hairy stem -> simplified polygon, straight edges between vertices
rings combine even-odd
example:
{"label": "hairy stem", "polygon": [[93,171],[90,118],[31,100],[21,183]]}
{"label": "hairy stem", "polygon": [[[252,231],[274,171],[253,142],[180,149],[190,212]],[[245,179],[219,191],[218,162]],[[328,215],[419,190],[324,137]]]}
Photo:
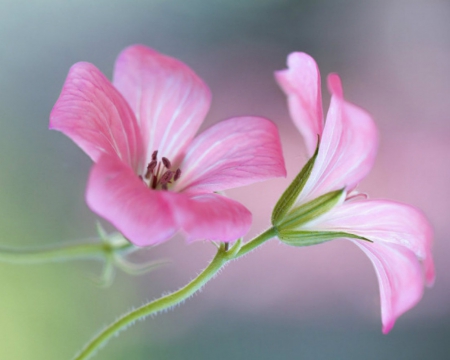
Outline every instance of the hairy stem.
{"label": "hairy stem", "polygon": [[273,238],[277,236],[277,229],[273,227],[270,228],[253,239],[249,241],[244,245],[242,246],[234,258],[237,258],[242,256],[252,251],[257,247],[264,243],[268,240]]}
{"label": "hairy stem", "polygon": [[225,263],[229,261],[237,258],[251,251],[262,244],[266,241],[276,236],[276,230],[271,228],[240,247],[240,241],[238,241],[230,248],[222,243],[219,248],[217,253],[211,262],[203,272],[197,277],[184,287],[168,295],[164,296],[127,313],[121,317],[100,333],[73,359],[76,360],[85,360],[91,358],[110,338],[134,323],[137,319],[142,319],[151,315],[172,307],[187,299],[202,288],[205,284],[215,276]]}
{"label": "hairy stem", "polygon": [[187,285],[179,290],[158,299],[128,313],[124,315],[111,325],[104,330],[83,349],[73,360],[81,360],[90,358],[101,346],[105,344],[108,339],[137,320],[171,307],[179,303],[188,298],[203,287],[219,270],[228,260],[224,246],[221,246],[216,255],[209,265],[200,275]]}

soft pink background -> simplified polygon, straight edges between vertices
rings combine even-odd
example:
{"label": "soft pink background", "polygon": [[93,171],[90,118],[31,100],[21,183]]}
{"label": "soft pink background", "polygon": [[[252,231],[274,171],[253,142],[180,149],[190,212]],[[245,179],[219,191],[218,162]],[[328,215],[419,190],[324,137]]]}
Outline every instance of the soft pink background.
{"label": "soft pink background", "polygon": [[[2,245],[22,247],[43,245],[95,236],[95,217],[84,204],[84,190],[91,161],[63,135],[47,130],[49,112],[56,100],[68,70],[75,61],[92,61],[110,78],[115,57],[126,46],[139,42],[187,62],[211,87],[214,102],[204,127],[234,115],[258,115],[270,118],[279,125],[289,177],[227,192],[230,196],[243,202],[255,215],[250,237],[268,227],[272,206],[306,160],[302,139],[289,119],[285,98],[274,81],[273,71],[284,68],[288,52],[304,50],[316,58],[324,78],[328,72],[339,72],[347,99],[370,111],[379,127],[381,143],[374,169],[359,188],[373,198],[396,199],[422,208],[434,226],[437,278],[435,287],[426,291],[422,302],[400,318],[390,335],[382,337],[377,281],[369,260],[355,246],[342,240],[308,248],[291,248],[274,241],[229,266],[197,296],[172,312],[141,323],[124,333],[99,355],[98,359],[148,358],[152,353],[155,359],[234,359],[314,358],[397,359],[448,358],[450,326],[450,241],[450,34],[450,3],[442,0],[338,0],[304,1],[253,0],[216,2],[208,1],[66,1],[45,0],[34,3],[8,1],[0,2],[0,158],[0,235]],[[157,248],[144,251],[138,258],[172,258],[172,265],[136,279],[121,274],[111,289],[98,289],[85,278],[99,273],[99,266],[83,263],[22,267],[0,264],[0,280],[3,286],[0,308],[1,337],[0,359],[68,359],[89,337],[124,311],[185,284],[205,267],[215,248],[207,243],[186,244],[182,239],[175,239]]]}

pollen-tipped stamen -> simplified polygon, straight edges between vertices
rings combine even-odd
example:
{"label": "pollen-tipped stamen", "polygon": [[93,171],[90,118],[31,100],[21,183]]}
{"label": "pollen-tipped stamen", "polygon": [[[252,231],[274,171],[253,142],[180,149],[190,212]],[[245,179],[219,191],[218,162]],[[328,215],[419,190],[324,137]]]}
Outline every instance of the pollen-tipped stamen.
{"label": "pollen-tipped stamen", "polygon": [[168,188],[168,184],[171,183],[172,178],[174,174],[172,171],[168,170],[162,176],[160,180],[160,183],[163,190],[167,190]]}
{"label": "pollen-tipped stamen", "polygon": [[159,162],[157,158],[158,152],[156,149],[152,154],[150,163],[148,164],[143,178],[140,174],[140,179],[148,181],[148,187],[152,189],[157,189],[168,190],[168,186],[174,181],[178,180],[181,175],[181,169],[178,168],[175,172],[171,170],[172,165],[169,159],[163,156]]}
{"label": "pollen-tipped stamen", "polygon": [[162,161],[165,167],[170,170],[171,166],[171,162],[165,157],[162,157]]}
{"label": "pollen-tipped stamen", "polygon": [[145,178],[148,179],[149,179],[155,168],[157,164],[157,161],[155,160],[153,160],[148,164],[147,169],[145,174]]}
{"label": "pollen-tipped stamen", "polygon": [[158,184],[158,175],[160,172],[160,163],[158,163],[156,171],[153,175],[152,179],[150,181],[150,187],[154,189],[156,189]]}
{"label": "pollen-tipped stamen", "polygon": [[173,180],[176,181],[180,178],[181,174],[181,170],[182,169],[178,168],[175,173]]}
{"label": "pollen-tipped stamen", "polygon": [[160,184],[163,185],[168,184],[172,179],[174,173],[172,171],[168,170],[162,176],[160,180]]}

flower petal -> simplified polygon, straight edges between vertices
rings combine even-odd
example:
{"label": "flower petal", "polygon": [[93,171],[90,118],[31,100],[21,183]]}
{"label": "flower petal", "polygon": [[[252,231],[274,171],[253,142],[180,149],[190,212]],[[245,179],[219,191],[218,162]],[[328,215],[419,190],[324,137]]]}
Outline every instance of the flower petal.
{"label": "flower petal", "polygon": [[245,185],[274,177],[286,175],[284,161],[277,127],[267,119],[256,117],[238,117],[222,121],[209,128],[197,137],[188,148],[185,158],[180,167],[182,171],[181,176],[175,185],[174,190],[193,193],[219,191],[226,189]]}
{"label": "flower petal", "polygon": [[322,137],[320,141],[319,151],[314,168],[298,200],[301,203],[331,191],[338,190],[345,187],[350,192],[370,171],[374,163],[378,142],[377,130],[371,117],[363,110],[345,101],[342,95],[342,89],[339,77],[335,74],[331,74],[328,79],[329,86],[332,97]]}
{"label": "flower petal", "polygon": [[126,99],[135,113],[142,132],[144,142],[147,146],[147,153],[146,162],[150,160],[153,151],[158,150],[160,155],[169,159],[174,163],[179,161],[185,149],[196,133],[210,106],[210,93],[208,88],[198,76],[186,65],[175,59],[161,54],[151,49],[141,45],[135,45],[127,48],[119,55],[115,67],[113,83]]}
{"label": "flower petal", "polygon": [[322,135],[323,127],[323,121],[321,91],[320,72],[314,59],[305,53],[296,52],[289,55],[287,61],[288,69],[277,71],[275,76],[278,83],[288,97],[288,104],[291,117],[294,123],[302,135],[305,141],[308,154],[311,157],[315,151],[318,137]]}
{"label": "flower petal", "polygon": [[430,284],[434,281],[434,264],[431,254],[432,230],[428,221],[420,211],[410,206],[390,201],[380,200],[362,200],[360,201],[350,201],[336,207],[310,223],[303,226],[301,230],[341,231],[357,235],[373,241],[373,243],[351,239],[356,244],[368,255],[376,270],[380,288],[383,328],[383,332],[387,333],[393,326],[397,317],[415,305],[420,299],[423,293],[424,273],[426,282]]}
{"label": "flower petal", "polygon": [[427,282],[431,285],[434,280],[434,263],[431,254],[433,231],[428,221],[422,213],[416,208],[403,204],[391,201],[383,200],[362,200],[360,201],[350,201],[334,208],[327,213],[308,224],[304,225],[302,229],[307,229],[337,231],[342,231],[361,236],[378,243],[388,243],[402,246],[412,251],[419,259],[423,261]]}
{"label": "flower petal", "polygon": [[98,161],[102,154],[117,155],[124,162],[137,171],[139,165],[140,157],[142,153],[142,141],[135,117],[125,100],[102,73],[93,64],[80,62],[74,65],[70,70],[60,96],[53,109],[50,116],[50,128],[61,131],[69,137],[89,155],[94,161]]}
{"label": "flower petal", "polygon": [[379,243],[369,243],[361,241],[351,240],[363,250],[373,263],[379,283],[380,289],[381,309],[383,328],[383,333],[388,333],[394,325],[397,318],[405,312],[410,309],[421,299],[423,292],[423,276],[420,264],[413,252],[402,246],[393,244]]}
{"label": "flower petal", "polygon": [[171,193],[172,197],[173,210],[178,225],[183,229],[187,236],[187,241],[202,240],[223,241],[228,242],[236,240],[246,234],[251,226],[252,216],[250,212],[241,204],[233,200],[217,194],[205,194],[195,195],[191,197],[182,193]]}
{"label": "flower petal", "polygon": [[86,201],[92,210],[109,221],[127,238],[133,243],[139,246],[153,245],[169,239],[177,230],[169,204],[170,200],[165,191],[155,191],[148,188],[133,171],[116,157],[108,156],[103,156],[93,167],[89,178],[86,195]]}

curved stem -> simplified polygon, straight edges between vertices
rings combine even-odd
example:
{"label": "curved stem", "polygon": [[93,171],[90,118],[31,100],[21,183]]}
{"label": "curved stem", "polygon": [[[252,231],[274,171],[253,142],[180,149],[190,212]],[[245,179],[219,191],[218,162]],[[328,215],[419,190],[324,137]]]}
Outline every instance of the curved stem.
{"label": "curved stem", "polygon": [[241,247],[240,239],[228,249],[228,244],[221,243],[217,253],[211,262],[203,272],[197,277],[184,287],[168,295],[164,296],[127,313],[121,317],[95,337],[73,360],[84,360],[88,359],[96,353],[110,338],[126,328],[137,320],[143,318],[174,306],[187,299],[199,290],[210,280],[216,275],[226,262],[233,260],[246,254],[270,239],[276,236],[277,232],[276,228],[270,228]]}
{"label": "curved stem", "polygon": [[215,276],[220,269],[229,259],[224,246],[221,246],[214,258],[205,270],[196,278],[187,285],[179,290],[151,302],[124,315],[111,325],[104,330],[87,345],[73,360],[83,360],[89,358],[114,335],[139,319],[142,319],[150,315],[171,307],[187,299],[200,289],[210,280]]}

